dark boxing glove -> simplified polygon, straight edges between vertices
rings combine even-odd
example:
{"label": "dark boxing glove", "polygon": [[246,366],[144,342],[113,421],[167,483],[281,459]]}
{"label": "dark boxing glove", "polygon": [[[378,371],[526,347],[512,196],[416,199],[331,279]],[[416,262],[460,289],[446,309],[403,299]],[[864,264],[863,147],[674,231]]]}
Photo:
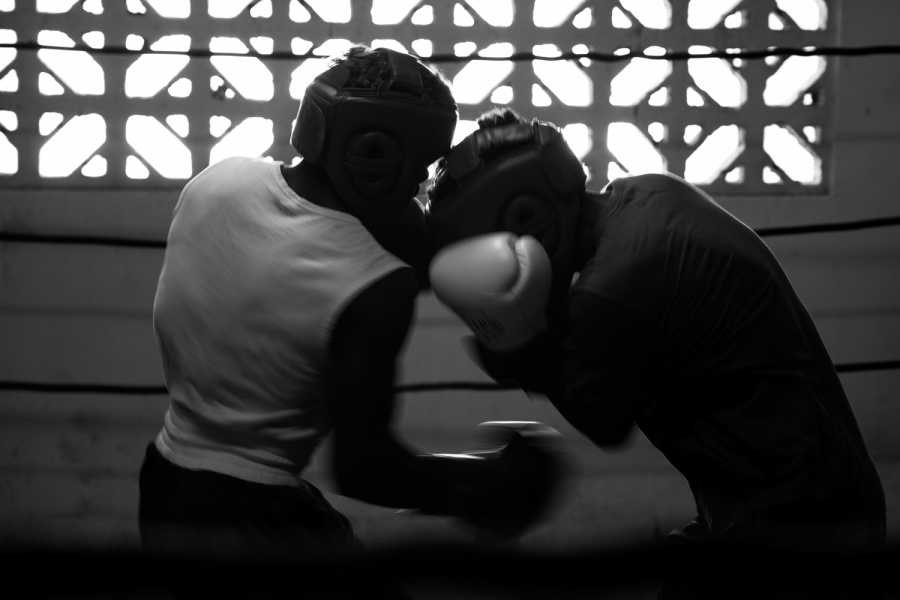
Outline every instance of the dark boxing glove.
{"label": "dark boxing glove", "polygon": [[462,524],[482,537],[498,541],[507,541],[525,534],[546,519],[563,492],[566,480],[571,471],[569,452],[561,435],[553,428],[538,422],[489,422],[479,425],[468,450],[461,454],[438,454],[421,457],[426,468],[433,469],[441,479],[440,495],[434,498],[431,506],[423,507],[423,513],[457,516]]}

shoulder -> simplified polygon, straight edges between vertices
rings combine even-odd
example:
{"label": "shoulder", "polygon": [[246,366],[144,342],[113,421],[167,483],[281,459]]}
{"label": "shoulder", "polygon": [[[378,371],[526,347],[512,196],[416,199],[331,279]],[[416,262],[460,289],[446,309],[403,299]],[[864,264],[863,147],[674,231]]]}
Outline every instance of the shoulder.
{"label": "shoulder", "polygon": [[342,355],[357,356],[369,356],[376,359],[393,359],[404,341],[412,321],[418,285],[411,269],[403,268],[393,271],[378,279],[358,293],[349,303],[338,318],[332,342],[332,351]]}
{"label": "shoulder", "polygon": [[400,268],[390,272],[374,281],[358,293],[354,299],[350,302],[342,315],[342,319],[374,321],[383,320],[380,318],[407,312],[413,307],[418,291],[418,287],[412,270],[408,268]]}

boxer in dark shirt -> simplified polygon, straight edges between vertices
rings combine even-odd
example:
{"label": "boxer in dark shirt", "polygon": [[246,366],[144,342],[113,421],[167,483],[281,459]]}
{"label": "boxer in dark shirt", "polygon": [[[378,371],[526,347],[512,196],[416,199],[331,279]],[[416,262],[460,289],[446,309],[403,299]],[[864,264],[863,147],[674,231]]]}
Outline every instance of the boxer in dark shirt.
{"label": "boxer in dark shirt", "polygon": [[[647,174],[613,180],[599,193],[585,191],[583,174],[558,146],[559,134],[551,124],[527,121],[508,110],[483,114],[479,129],[450,153],[430,189],[428,220],[439,247],[466,245],[470,238],[504,230],[542,242],[553,266],[553,289],[545,306],[547,328],[513,350],[496,351],[476,328],[471,353],[497,381],[515,381],[524,389],[545,395],[568,421],[601,448],[622,447],[635,424],[686,478],[696,500],[697,520],[669,537],[693,547],[713,541],[750,546],[762,552],[865,554],[881,551],[885,537],[885,502],[882,486],[831,358],[811,318],[772,252],[753,231],[696,187],[670,174]],[[730,589],[707,582],[702,564],[673,574],[660,592],[660,598],[731,597],[746,581],[767,582],[766,574],[736,565]],[[580,184],[573,193],[559,182],[561,172]],[[777,586],[770,580],[757,589],[775,590]]]}

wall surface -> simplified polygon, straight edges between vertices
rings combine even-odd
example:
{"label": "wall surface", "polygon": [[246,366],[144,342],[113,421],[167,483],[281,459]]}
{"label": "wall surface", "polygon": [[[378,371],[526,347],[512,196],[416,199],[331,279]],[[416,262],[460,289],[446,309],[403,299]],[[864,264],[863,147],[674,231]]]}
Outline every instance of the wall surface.
{"label": "wall surface", "polygon": [[[137,544],[137,474],[146,445],[159,429],[168,400],[162,396],[63,394],[0,390],[0,539],[31,541],[63,540],[94,545]],[[152,303],[163,252],[152,249],[0,242],[0,380],[70,383],[89,382],[128,385],[161,385],[162,378],[151,329]],[[686,482],[638,432],[620,453],[602,453],[566,424],[546,402],[515,392],[437,391],[402,395],[397,431],[423,450],[450,452],[464,448],[474,425],[487,420],[540,420],[562,430],[576,450],[581,473],[553,521],[522,540],[523,547],[557,548],[592,547],[659,538],[693,517],[693,504]],[[831,58],[837,69],[831,194],[823,197],[722,197],[721,204],[753,227],[848,221],[900,214],[900,56]],[[836,363],[900,359],[900,227],[849,232],[767,238],[811,313]],[[164,239],[178,191],[4,189],[0,179],[0,231]],[[881,474],[888,499],[888,536],[900,540],[900,370],[848,373],[841,376],[867,442]],[[461,321],[424,293],[402,364],[401,382],[488,381],[465,357],[457,341],[467,332]],[[327,470],[327,443],[306,474],[353,520],[360,535],[371,544],[400,539],[457,537],[464,535],[444,520],[399,514],[336,496]],[[900,44],[900,4],[892,0],[846,1],[840,14],[839,45]]]}

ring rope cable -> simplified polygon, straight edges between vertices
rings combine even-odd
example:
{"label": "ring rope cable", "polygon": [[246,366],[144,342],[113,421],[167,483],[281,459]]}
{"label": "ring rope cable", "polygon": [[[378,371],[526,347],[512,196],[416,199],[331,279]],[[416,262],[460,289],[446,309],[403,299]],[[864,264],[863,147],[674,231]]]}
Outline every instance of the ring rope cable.
{"label": "ring rope cable", "polygon": [[[706,58],[741,59],[751,60],[777,56],[860,56],[900,54],[900,45],[881,45],[861,47],[822,47],[804,48],[774,47],[763,50],[715,51],[702,54],[681,51],[652,54],[634,51],[614,54],[592,52],[582,53],[564,52],[550,57],[529,53],[516,53],[503,57],[479,57],[479,60],[525,61],[532,60],[576,60],[584,58],[601,62],[619,62],[638,57],[654,60],[686,60]],[[0,381],[0,390],[76,393],[95,393],[145,395],[162,395],[168,393],[166,386],[135,386],[129,385],[49,383],[14,381]],[[131,247],[166,248],[166,241],[97,236],[52,235],[10,232],[0,232],[0,242],[26,242],[53,244],[77,244]],[[263,60],[301,60],[307,58],[322,58],[309,52],[301,55],[285,52],[263,54],[256,52],[243,53],[213,52],[207,50],[171,51],[132,50],[124,47],[94,48],[80,44],[59,50],[82,51],[94,54],[174,54],[191,57],[204,58],[215,56],[254,56]],[[900,224],[900,217],[882,218],[851,222],[764,228],[755,230],[760,237],[854,230],[895,225]],[[429,382],[400,385],[395,388],[396,393],[447,390],[470,390],[493,391],[518,389],[517,385],[474,382]],[[900,360],[853,363],[835,365],[837,373],[894,369],[900,368]],[[49,47],[33,42],[0,43],[0,47],[6,47],[21,50],[37,50]],[[460,62],[471,60],[469,56],[443,55],[422,57],[430,62]]]}
{"label": "ring rope cable", "polygon": [[[614,53],[593,52],[589,51],[584,53],[564,52],[549,56],[527,52],[512,53],[506,56],[478,56],[477,60],[522,62],[536,60],[549,61],[578,60],[584,58],[601,62],[620,62],[638,58],[654,60],[688,60],[710,58],[751,60],[783,56],[846,56],[850,57],[900,54],[900,45],[876,45],[855,47],[773,47],[756,50],[731,50],[696,53],[685,51],[672,51],[659,54],[647,54],[641,50],[626,49],[628,52]],[[176,55],[197,58],[207,58],[218,56],[253,57],[263,60],[299,60],[324,58],[311,50],[302,54],[278,51],[266,54],[255,51],[241,52],[216,52],[204,49],[192,49],[183,51],[171,50],[130,49],[122,46],[111,46],[96,48],[83,44],[64,47],[40,44],[34,41],[0,42],[0,47],[26,51],[32,51],[50,48],[63,51],[86,52],[90,54],[138,55]],[[454,54],[436,54],[429,56],[419,56],[423,60],[434,63],[468,62],[474,59],[470,55],[458,56]]]}

